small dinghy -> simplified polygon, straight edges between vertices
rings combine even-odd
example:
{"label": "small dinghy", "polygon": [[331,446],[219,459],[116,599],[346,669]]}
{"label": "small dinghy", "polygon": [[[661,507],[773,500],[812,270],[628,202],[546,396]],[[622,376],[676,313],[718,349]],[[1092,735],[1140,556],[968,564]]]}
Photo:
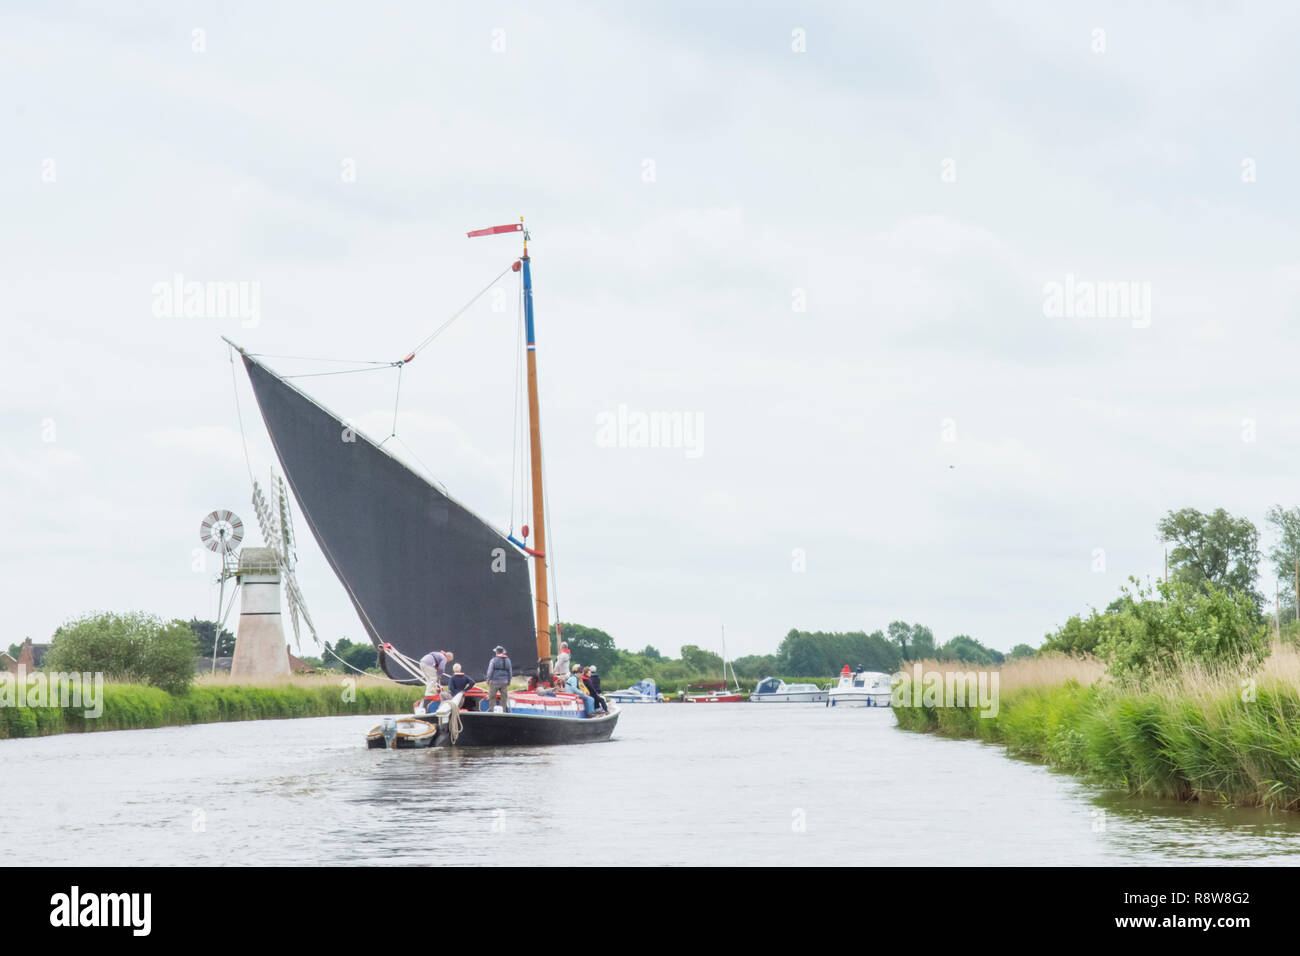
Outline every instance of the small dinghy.
{"label": "small dinghy", "polygon": [[386,717],[366,734],[368,749],[414,749],[431,747],[438,735],[438,725],[413,717]]}

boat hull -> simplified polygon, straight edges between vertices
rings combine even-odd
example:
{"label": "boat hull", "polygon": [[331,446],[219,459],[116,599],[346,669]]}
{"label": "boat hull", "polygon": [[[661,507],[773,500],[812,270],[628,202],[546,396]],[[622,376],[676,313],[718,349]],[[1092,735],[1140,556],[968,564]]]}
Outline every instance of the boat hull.
{"label": "boat hull", "polygon": [[869,707],[890,707],[891,703],[890,694],[886,693],[864,694],[843,694],[837,695],[833,693],[828,696],[826,703],[827,707],[856,707],[860,708]]}
{"label": "boat hull", "polygon": [[684,702],[689,703],[737,703],[744,702],[745,698],[739,694],[727,694],[725,695],[689,696],[684,698]]}
{"label": "boat hull", "polygon": [[757,703],[763,702],[776,703],[823,703],[827,701],[829,695],[824,690],[815,692],[803,692],[760,694],[751,695],[749,701]]}
{"label": "boat hull", "polygon": [[[464,711],[460,712],[461,728],[454,743],[448,728],[439,721],[437,715],[415,715],[414,719],[433,725],[437,728],[436,733],[413,738],[406,735],[398,736],[393,749],[421,749],[429,747],[486,747],[549,746],[600,742],[609,740],[618,722],[619,709],[615,706],[608,714],[589,717],[560,717],[526,714]],[[383,737],[372,732],[367,738],[367,745],[373,750],[387,747]]]}

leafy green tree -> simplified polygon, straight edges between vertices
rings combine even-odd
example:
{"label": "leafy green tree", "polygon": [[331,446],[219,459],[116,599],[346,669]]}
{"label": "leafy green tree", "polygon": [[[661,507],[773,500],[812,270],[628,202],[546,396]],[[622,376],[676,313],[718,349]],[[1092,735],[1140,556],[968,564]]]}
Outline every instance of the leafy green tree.
{"label": "leafy green tree", "polygon": [[1097,649],[1112,675],[1124,679],[1147,679],[1160,676],[1188,663],[1211,668],[1251,669],[1263,659],[1267,649],[1267,626],[1259,617],[1252,597],[1243,590],[1222,588],[1210,582],[1200,589],[1180,578],[1158,583],[1159,600],[1150,589],[1143,589],[1136,579],[1130,578],[1134,590],[1123,589],[1131,599],[1122,611],[1102,616],[1103,635]]}
{"label": "leafy green tree", "polygon": [[648,644],[640,653],[641,655],[652,660],[659,661],[665,659],[659,650]]}
{"label": "leafy green tree", "polygon": [[910,646],[912,637],[912,627],[903,621],[893,621],[887,627],[888,638],[898,647],[902,661],[913,660]]}
{"label": "leafy green tree", "polygon": [[784,676],[825,677],[837,674],[843,666],[886,672],[897,670],[901,657],[899,648],[878,631],[869,635],[861,631],[844,633],[804,632],[792,629],[781,643],[776,656],[776,666],[771,670]]}
{"label": "leafy green tree", "polygon": [[746,679],[759,679],[777,674],[780,670],[779,658],[775,655],[748,655],[731,662],[737,676]]}
{"label": "leafy green tree", "polygon": [[68,620],[55,631],[51,647],[43,662],[44,669],[52,671],[102,673],[109,680],[146,683],[174,694],[184,693],[191,685],[195,672],[195,635],[188,624],[178,620],[167,623],[156,616],[141,612],[119,614],[102,612]]}
{"label": "leafy green tree", "polygon": [[982,666],[989,666],[1002,663],[1005,659],[1005,655],[995,649],[987,648],[980,642],[967,635],[957,635],[940,647],[935,654],[940,661],[956,661],[970,663]]}
{"label": "leafy green tree", "polygon": [[911,660],[922,660],[934,657],[936,652],[935,638],[930,628],[920,624],[914,624],[911,630]]}
{"label": "leafy green tree", "polygon": [[330,669],[348,671],[350,667],[363,671],[378,670],[378,651],[370,641],[355,643],[342,636],[332,647],[329,642],[324,642],[326,652],[323,656],[324,666]]}
{"label": "leafy green tree", "polygon": [[1297,561],[1300,557],[1300,506],[1289,509],[1276,505],[1268,509],[1265,517],[1277,535],[1277,541],[1267,554],[1274,567],[1276,579],[1280,586],[1274,590],[1278,600],[1280,616],[1284,621],[1289,617],[1292,621],[1297,620],[1295,598],[1295,582]]}
{"label": "leafy green tree", "polygon": [[[212,621],[201,621],[193,617],[187,624],[195,635],[197,652],[199,656],[209,659],[213,657],[213,636],[217,629],[217,623]],[[217,657],[230,657],[234,655],[235,637],[228,629],[222,628],[218,649]]]}
{"label": "leafy green tree", "polygon": [[1010,659],[1022,659],[1036,656],[1038,652],[1035,648],[1027,644],[1022,643],[1014,646],[1008,655]]}
{"label": "leafy green tree", "polygon": [[723,669],[723,661],[721,655],[700,648],[694,645],[684,645],[681,650],[681,660],[688,670],[709,677],[722,675]]}
{"label": "leafy green tree", "polygon": [[[1090,609],[1088,616],[1074,615],[1067,619],[1064,625],[1054,633],[1045,636],[1045,642],[1042,646],[1043,652],[1060,652],[1075,656],[1095,654],[1102,637],[1102,616],[1094,609]],[[1113,602],[1107,613],[1116,613],[1125,606],[1124,602]]]}
{"label": "leafy green tree", "polygon": [[[596,665],[600,672],[608,674],[616,665],[619,653],[611,636],[603,630],[569,622],[563,622],[558,625],[564,641],[569,645],[573,663],[584,665]],[[558,653],[558,642],[554,625],[550,629],[552,652],[552,658]]]}
{"label": "leafy green tree", "polygon": [[1231,517],[1222,507],[1207,515],[1190,507],[1176,512],[1171,511],[1157,524],[1160,534],[1175,545],[1169,555],[1172,577],[1196,589],[1207,591],[1211,587],[1240,592],[1249,596],[1258,611],[1264,600],[1255,587],[1260,558],[1258,529],[1248,519]]}

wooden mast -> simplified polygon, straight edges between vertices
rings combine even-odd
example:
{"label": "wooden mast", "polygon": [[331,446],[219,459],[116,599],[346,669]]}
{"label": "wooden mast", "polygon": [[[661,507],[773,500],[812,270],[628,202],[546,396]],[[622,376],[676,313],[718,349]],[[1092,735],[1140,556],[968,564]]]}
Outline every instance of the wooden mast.
{"label": "wooden mast", "polygon": [[528,233],[525,229],[522,262],[530,439],[531,484],[533,504],[533,539],[535,591],[536,645],[539,682],[549,683],[551,667],[550,658],[549,611],[546,559],[545,518],[538,384],[530,261],[527,248]]}

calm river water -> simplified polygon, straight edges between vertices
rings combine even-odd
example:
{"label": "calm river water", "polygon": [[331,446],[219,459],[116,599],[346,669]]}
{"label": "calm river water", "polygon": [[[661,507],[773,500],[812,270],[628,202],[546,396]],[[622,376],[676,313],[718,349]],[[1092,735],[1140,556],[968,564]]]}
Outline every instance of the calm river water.
{"label": "calm river water", "polygon": [[375,717],[253,722],[0,741],[0,812],[9,823],[10,845],[60,849],[24,861],[78,865],[503,863],[526,844],[573,848],[594,864],[803,864],[908,865],[1300,863],[1300,820],[1284,814],[1164,804],[1111,794],[1036,765],[1007,758],[999,747],[900,732],[889,710],[830,710],[818,705],[667,705],[626,706],[612,742],[551,749],[401,752],[368,751],[361,737]]}

